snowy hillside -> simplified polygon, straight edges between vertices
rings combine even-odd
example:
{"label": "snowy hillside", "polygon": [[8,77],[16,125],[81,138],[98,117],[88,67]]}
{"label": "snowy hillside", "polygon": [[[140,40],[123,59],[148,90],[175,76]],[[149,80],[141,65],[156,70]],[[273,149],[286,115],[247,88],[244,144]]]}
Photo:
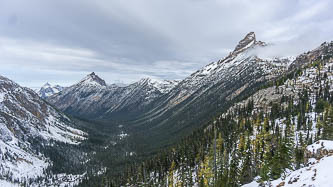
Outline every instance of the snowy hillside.
{"label": "snowy hillside", "polygon": [[247,187],[270,186],[276,186],[283,187],[281,186],[292,187],[310,186],[313,187],[331,187],[333,184],[331,177],[333,172],[333,156],[333,141],[324,140],[320,140],[308,146],[307,147],[308,154],[307,157],[308,161],[306,166],[302,168],[295,171],[291,171],[291,172],[287,174],[285,178],[281,178],[273,181],[267,182],[265,184],[261,184],[255,181],[249,184],[243,185],[243,187]]}
{"label": "snowy hillside", "polygon": [[63,114],[50,106],[45,102],[33,91],[27,88],[21,87],[7,78],[0,76],[0,164],[0,179],[13,182],[23,183],[43,175],[44,170],[53,163],[39,151],[45,146],[52,146],[53,142],[63,142],[69,144],[78,144],[85,139],[86,134],[80,130],[70,127],[73,122]]}
{"label": "snowy hillside", "polygon": [[48,97],[57,93],[58,93],[64,89],[64,87],[57,85],[52,86],[50,83],[48,83],[44,84],[37,92],[39,96],[44,99]]}

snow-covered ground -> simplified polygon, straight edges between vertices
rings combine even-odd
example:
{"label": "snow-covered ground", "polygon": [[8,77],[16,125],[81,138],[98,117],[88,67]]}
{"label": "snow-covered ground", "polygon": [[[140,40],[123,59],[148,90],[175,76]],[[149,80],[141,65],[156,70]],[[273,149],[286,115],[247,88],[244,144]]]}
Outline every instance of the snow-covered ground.
{"label": "snow-covered ground", "polygon": [[4,180],[0,180],[0,186],[3,187],[20,187],[20,185],[18,184],[14,184]]}
{"label": "snow-covered ground", "polygon": [[[272,181],[265,183],[265,186],[279,186],[277,185],[288,187],[333,187],[333,178],[332,180],[333,172],[333,141],[321,140],[317,142],[308,146],[307,145],[307,150],[315,153],[321,150],[327,150],[328,154],[326,155],[321,155],[324,157],[319,159],[311,158],[308,161],[307,166],[297,170],[289,173],[286,178],[282,178]],[[258,187],[260,184],[254,180],[253,182],[242,186],[244,187]]]}
{"label": "snow-covered ground", "polygon": [[307,150],[311,152],[314,152],[319,150],[320,149],[333,150],[333,141],[327,140],[320,140],[318,141],[308,146],[307,145]]}

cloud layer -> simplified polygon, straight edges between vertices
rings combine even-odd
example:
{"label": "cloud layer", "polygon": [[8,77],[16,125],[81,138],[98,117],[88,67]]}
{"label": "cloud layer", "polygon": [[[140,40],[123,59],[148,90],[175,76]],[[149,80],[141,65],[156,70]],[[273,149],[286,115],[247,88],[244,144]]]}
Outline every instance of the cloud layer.
{"label": "cloud layer", "polygon": [[333,41],[333,17],[331,13],[332,1],[328,0],[284,0],[280,1],[252,0],[141,0],[134,1],[114,0],[99,0],[95,1],[79,0],[42,0],[26,1],[13,0],[9,1],[0,1],[0,73],[24,85],[32,87],[42,85],[45,81],[67,85],[74,83],[91,71],[95,71],[109,82],[122,82],[129,83],[144,77],[152,77],[160,79],[181,79],[203,66],[224,56],[233,49],[239,40],[250,31],[256,32],[257,39],[275,44],[273,55],[282,56],[295,55],[313,48],[325,41]]}

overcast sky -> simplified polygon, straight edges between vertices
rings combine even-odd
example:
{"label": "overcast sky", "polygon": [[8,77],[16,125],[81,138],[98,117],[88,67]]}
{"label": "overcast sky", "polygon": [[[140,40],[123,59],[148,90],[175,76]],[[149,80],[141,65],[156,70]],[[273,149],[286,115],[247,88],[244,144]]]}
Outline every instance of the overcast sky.
{"label": "overcast sky", "polygon": [[255,31],[258,40],[276,44],[275,55],[280,56],[296,55],[316,47],[325,41],[333,41],[333,1],[328,0],[185,0],[30,0],[0,0],[0,74],[28,87],[39,87],[47,81],[54,84],[69,85],[78,81],[90,72],[94,71],[109,83],[119,82],[130,83],[144,77],[150,77],[160,79],[182,79],[206,64],[221,58],[228,54],[243,37],[250,31]]}

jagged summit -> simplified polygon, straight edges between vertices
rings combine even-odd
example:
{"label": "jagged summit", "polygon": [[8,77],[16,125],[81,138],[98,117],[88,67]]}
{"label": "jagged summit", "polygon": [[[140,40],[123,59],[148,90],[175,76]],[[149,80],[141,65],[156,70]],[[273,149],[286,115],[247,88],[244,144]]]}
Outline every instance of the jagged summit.
{"label": "jagged summit", "polygon": [[88,74],[85,78],[80,81],[79,84],[90,85],[105,86],[106,86],[106,82],[97,75],[96,76],[95,72],[91,72],[93,73]]}
{"label": "jagged summit", "polygon": [[252,45],[256,42],[256,37],[254,32],[251,32],[249,33],[239,42],[234,51],[239,51]]}
{"label": "jagged summit", "polygon": [[241,52],[249,48],[255,46],[253,45],[260,46],[266,46],[266,43],[261,41],[257,41],[256,38],[256,36],[254,32],[249,32],[238,44],[232,53],[232,54],[236,54]]}

